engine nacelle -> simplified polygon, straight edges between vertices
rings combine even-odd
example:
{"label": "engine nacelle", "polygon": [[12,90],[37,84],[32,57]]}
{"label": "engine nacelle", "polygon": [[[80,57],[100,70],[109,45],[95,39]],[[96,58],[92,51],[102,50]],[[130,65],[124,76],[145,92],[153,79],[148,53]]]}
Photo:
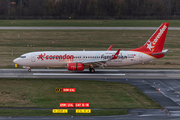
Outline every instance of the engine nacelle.
{"label": "engine nacelle", "polygon": [[78,63],[69,63],[67,64],[68,70],[72,70],[83,71],[84,69],[84,64]]}

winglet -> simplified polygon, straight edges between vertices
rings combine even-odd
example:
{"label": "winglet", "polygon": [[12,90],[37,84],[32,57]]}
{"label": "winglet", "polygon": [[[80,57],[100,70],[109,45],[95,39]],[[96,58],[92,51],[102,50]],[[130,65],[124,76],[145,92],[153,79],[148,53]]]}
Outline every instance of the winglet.
{"label": "winglet", "polygon": [[113,46],[112,44],[108,49],[107,51],[111,51],[111,50]]}
{"label": "winglet", "polygon": [[120,49],[117,49],[119,50],[115,53],[116,54],[112,56],[114,57],[110,60],[115,59],[117,59],[120,51]]}

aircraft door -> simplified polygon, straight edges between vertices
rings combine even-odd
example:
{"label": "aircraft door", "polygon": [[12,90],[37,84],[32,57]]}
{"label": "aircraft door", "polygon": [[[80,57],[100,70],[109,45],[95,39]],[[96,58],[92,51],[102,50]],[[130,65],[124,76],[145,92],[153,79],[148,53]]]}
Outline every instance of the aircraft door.
{"label": "aircraft door", "polygon": [[31,54],[31,62],[35,62],[36,61],[35,54]]}
{"label": "aircraft door", "polygon": [[118,64],[122,64],[122,57],[121,59],[122,54],[121,52],[118,56],[117,60],[118,62]]}
{"label": "aircraft door", "polygon": [[139,53],[139,61],[142,62],[143,62],[143,54],[141,53]]}

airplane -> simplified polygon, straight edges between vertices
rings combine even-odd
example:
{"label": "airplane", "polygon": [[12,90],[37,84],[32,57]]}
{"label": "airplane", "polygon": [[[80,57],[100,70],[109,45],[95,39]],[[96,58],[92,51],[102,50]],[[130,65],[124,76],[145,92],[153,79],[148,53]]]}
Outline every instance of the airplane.
{"label": "airplane", "polygon": [[133,65],[138,64],[142,64],[142,63],[154,60],[161,58],[167,53],[168,49],[163,50],[163,48],[165,40],[169,25],[169,23],[162,23],[160,26],[148,40],[144,45],[138,48],[132,49],[128,51],[120,51],[120,48],[116,51],[111,51],[112,47],[112,45],[109,47],[107,51],[84,51],[86,50],[80,51],[46,51],[32,52],[21,55],[20,57],[13,60],[14,63],[24,67],[22,68],[27,68],[29,72],[31,71],[31,67],[67,67],[68,70],[73,71],[82,71],[86,68],[90,68],[88,69],[92,73],[96,72],[94,68],[98,67],[102,68],[107,67],[117,67]]}

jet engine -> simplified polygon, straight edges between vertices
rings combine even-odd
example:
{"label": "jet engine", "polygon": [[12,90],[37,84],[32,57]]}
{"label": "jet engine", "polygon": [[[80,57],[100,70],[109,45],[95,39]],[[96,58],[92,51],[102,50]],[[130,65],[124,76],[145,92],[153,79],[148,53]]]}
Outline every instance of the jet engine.
{"label": "jet engine", "polygon": [[68,70],[72,70],[83,71],[84,69],[84,64],[78,63],[69,63],[67,64]]}

